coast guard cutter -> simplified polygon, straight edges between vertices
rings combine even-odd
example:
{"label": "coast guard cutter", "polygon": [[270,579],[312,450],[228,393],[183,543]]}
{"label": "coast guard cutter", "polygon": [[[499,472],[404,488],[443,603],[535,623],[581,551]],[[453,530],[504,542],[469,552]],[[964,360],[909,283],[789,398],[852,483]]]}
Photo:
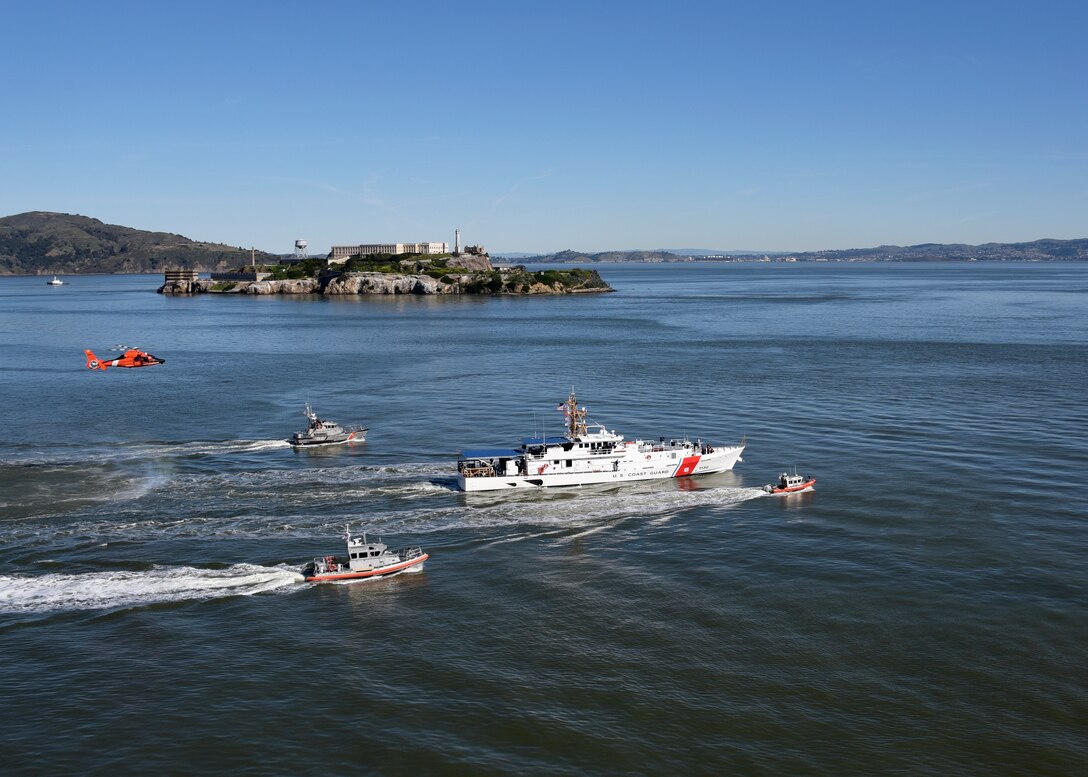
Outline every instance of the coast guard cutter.
{"label": "coast guard cutter", "polygon": [[565,412],[568,433],[564,436],[523,438],[520,448],[469,450],[462,451],[457,465],[457,484],[463,491],[476,491],[582,485],[692,476],[731,470],[742,454],[746,442],[727,446],[713,446],[700,440],[625,440],[623,436],[594,422],[592,430],[587,426],[586,407],[579,408],[573,390],[565,403],[558,407]]}

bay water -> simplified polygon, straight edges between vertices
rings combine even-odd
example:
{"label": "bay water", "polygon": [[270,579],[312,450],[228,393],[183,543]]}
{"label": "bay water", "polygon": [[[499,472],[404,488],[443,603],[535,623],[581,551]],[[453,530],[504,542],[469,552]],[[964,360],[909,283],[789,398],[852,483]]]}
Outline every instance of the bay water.
{"label": "bay water", "polygon": [[[521,298],[160,296],[160,276],[75,276],[59,288],[38,277],[0,277],[0,691],[0,759],[5,773],[282,773],[329,771],[371,774],[1080,774],[1088,760],[1088,494],[1088,264],[707,264],[602,266],[616,294]],[[701,478],[526,493],[461,494],[454,485],[457,449],[514,445],[524,435],[562,432],[561,403],[573,386],[592,419],[630,437],[679,437],[748,445],[735,471]],[[423,572],[352,584],[304,585],[297,572],[310,557],[342,552],[344,524],[396,547],[419,544],[432,555]],[[323,418],[371,427],[364,444],[295,452],[284,440],[304,427],[307,400]],[[87,371],[84,348],[103,359],[127,344],[166,359],[162,367]],[[758,488],[792,467],[819,480],[811,493],[767,497]]]}

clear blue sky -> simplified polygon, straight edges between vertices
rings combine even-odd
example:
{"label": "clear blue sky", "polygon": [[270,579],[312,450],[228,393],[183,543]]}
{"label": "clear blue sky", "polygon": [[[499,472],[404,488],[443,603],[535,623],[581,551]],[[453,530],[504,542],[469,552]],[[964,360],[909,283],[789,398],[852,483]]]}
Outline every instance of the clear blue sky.
{"label": "clear blue sky", "polygon": [[495,252],[681,247],[796,250],[933,242],[1008,242],[1088,236],[1088,3],[1076,1],[742,2],[410,2],[59,2],[5,2],[0,74],[5,105],[0,123],[0,216],[41,209],[84,214],[112,223],[285,253],[302,237],[316,254],[335,244],[377,241],[453,240],[453,230]]}

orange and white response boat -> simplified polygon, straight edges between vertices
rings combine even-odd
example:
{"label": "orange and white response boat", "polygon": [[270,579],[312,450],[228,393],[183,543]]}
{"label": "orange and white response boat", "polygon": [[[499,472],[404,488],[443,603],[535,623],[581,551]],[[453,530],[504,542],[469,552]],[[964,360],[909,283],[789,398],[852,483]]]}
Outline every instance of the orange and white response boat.
{"label": "orange and white response boat", "polygon": [[816,484],[816,478],[811,478],[795,473],[781,473],[778,482],[763,486],[764,491],[771,494],[780,494],[797,493],[811,489]]}

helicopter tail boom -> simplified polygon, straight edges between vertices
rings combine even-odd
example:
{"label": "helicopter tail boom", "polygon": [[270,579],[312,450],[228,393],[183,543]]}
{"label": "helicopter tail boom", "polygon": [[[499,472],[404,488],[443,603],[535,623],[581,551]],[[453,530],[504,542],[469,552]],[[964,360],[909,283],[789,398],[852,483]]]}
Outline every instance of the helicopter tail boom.
{"label": "helicopter tail boom", "polygon": [[87,357],[87,361],[86,368],[94,370],[96,369],[101,370],[106,370],[109,365],[109,361],[100,361],[91,350],[84,350]]}

